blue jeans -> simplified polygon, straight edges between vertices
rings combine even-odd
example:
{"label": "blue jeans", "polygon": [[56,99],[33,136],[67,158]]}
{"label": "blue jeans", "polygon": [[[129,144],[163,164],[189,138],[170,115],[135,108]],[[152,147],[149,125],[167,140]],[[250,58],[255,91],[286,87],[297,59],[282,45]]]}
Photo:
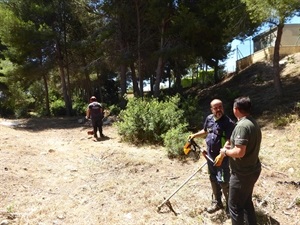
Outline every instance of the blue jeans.
{"label": "blue jeans", "polygon": [[261,173],[261,169],[253,173],[248,175],[240,175],[232,173],[230,177],[229,192],[229,210],[231,218],[232,225],[245,225],[243,224],[252,225],[256,225],[257,223],[254,206],[252,200],[253,189],[255,184]]}

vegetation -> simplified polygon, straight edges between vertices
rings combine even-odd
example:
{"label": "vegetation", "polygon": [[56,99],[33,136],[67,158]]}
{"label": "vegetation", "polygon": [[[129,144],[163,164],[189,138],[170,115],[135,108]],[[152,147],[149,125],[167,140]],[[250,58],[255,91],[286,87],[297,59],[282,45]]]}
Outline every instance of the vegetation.
{"label": "vegetation", "polygon": [[183,110],[179,108],[180,98],[177,96],[173,96],[164,101],[159,101],[154,98],[143,100],[140,98],[131,98],[128,102],[127,108],[119,113],[120,120],[117,124],[119,134],[122,136],[123,140],[138,144],[160,144],[164,143],[169,148],[168,152],[182,152],[182,145],[178,146],[170,143],[171,141],[175,141],[179,139],[179,131],[183,136],[187,129],[187,125]]}
{"label": "vegetation", "polygon": [[[62,100],[66,116],[74,115],[74,104],[79,98],[86,103],[91,95],[95,95],[103,102],[109,105],[117,104],[121,108],[125,108],[126,102],[125,96],[130,82],[135,97],[144,97],[144,81],[150,81],[151,95],[157,97],[161,96],[160,83],[167,80],[173,85],[176,93],[180,93],[182,89],[181,80],[191,68],[212,68],[213,74],[209,80],[209,84],[220,82],[222,74],[222,61],[226,59],[230,49],[229,43],[236,37],[243,37],[253,33],[259,24],[251,22],[245,6],[240,0],[222,0],[217,3],[209,1],[183,1],[157,0],[147,1],[135,0],[129,5],[127,0],[117,1],[107,0],[103,1],[83,0],[78,1],[54,0],[49,1],[31,0],[0,0],[0,64],[1,72],[0,81],[1,115],[11,115],[13,111],[15,116],[34,115],[53,115],[52,105],[54,101]],[[14,104],[18,101],[23,104]],[[24,94],[15,94],[19,92]]]}
{"label": "vegetation", "polygon": [[[175,144],[187,130],[197,130],[204,113],[199,107],[199,103],[194,97],[184,94],[184,90],[191,87],[204,88],[220,82],[225,76],[222,70],[222,64],[230,50],[230,42],[235,38],[244,38],[256,32],[258,28],[266,22],[277,24],[278,30],[274,56],[274,83],[279,95],[281,95],[281,86],[279,76],[279,61],[278,54],[283,24],[300,10],[299,0],[283,1],[279,4],[275,1],[222,0],[217,2],[207,1],[184,1],[156,0],[149,1],[135,0],[130,5],[127,0],[118,1],[106,0],[102,1],[84,0],[77,1],[55,0],[48,1],[32,0],[0,0],[0,21],[2,25],[0,29],[0,115],[20,117],[35,116],[60,116],[83,115],[90,95],[95,95],[114,115],[120,112],[119,132],[125,140],[135,143],[145,143],[164,144],[172,156],[181,153],[179,147]],[[241,93],[238,89],[223,88],[223,96],[230,102]],[[145,81],[149,81],[151,91],[149,95],[155,98],[146,98],[143,89]],[[170,92],[162,92],[159,85],[163,81],[169,81]],[[276,120],[278,125],[287,124],[292,118],[278,116]],[[130,83],[135,98],[127,100],[126,95]],[[173,98],[174,94],[181,94]]]}
{"label": "vegetation", "polygon": [[281,97],[283,96],[282,83],[281,85],[279,59],[280,61],[279,52],[280,47],[282,32],[283,32],[284,24],[292,18],[296,14],[300,15],[300,4],[299,0],[283,0],[279,1],[273,0],[269,1],[261,0],[251,1],[253,0],[241,0],[247,4],[247,9],[249,12],[252,20],[264,24],[269,24],[273,26],[277,27],[277,32],[274,49],[273,59],[274,75],[273,73],[274,86],[278,96]]}

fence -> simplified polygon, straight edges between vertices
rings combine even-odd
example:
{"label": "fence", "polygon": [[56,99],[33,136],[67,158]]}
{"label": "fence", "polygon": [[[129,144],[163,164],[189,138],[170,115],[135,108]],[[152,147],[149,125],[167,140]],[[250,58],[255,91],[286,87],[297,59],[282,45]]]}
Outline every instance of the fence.
{"label": "fence", "polygon": [[[256,52],[248,56],[243,58],[236,61],[236,72],[240,71],[257,62],[272,62],[273,58],[274,51],[274,47],[269,47],[264,49],[263,49]],[[280,59],[284,58],[285,56],[299,52],[300,52],[300,46],[284,46],[280,47]]]}

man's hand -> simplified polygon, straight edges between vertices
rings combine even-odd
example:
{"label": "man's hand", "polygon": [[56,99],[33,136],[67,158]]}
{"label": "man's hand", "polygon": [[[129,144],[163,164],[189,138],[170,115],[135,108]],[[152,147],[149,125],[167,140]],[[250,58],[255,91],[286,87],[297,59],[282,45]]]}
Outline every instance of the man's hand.
{"label": "man's hand", "polygon": [[214,162],[214,166],[218,167],[221,166],[222,162],[224,158],[224,155],[220,153],[215,159]]}
{"label": "man's hand", "polygon": [[194,135],[192,134],[188,136],[188,140],[190,140],[194,138]]}

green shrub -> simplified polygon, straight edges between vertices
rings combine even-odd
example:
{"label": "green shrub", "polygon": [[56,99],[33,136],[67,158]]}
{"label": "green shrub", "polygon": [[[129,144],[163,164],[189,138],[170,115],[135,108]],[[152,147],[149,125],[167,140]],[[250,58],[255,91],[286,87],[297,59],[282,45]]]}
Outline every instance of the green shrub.
{"label": "green shrub", "polygon": [[118,106],[116,105],[112,105],[108,107],[108,109],[110,113],[110,115],[119,115],[121,110],[122,109]]}
{"label": "green shrub", "polygon": [[181,80],[181,84],[183,88],[191,87],[192,85],[192,79],[190,78],[184,78]]}
{"label": "green shrub", "polygon": [[193,78],[191,76],[187,76],[185,77],[181,80],[181,84],[183,88],[192,87],[190,86],[198,84],[197,85],[201,84],[203,86],[208,86],[214,83],[214,71],[213,70],[209,71],[199,71],[197,76],[196,73]]}
{"label": "green shrub", "polygon": [[83,101],[82,99],[78,98],[74,100],[73,101],[73,114],[76,116],[81,116],[85,115],[88,104],[88,103]]}
{"label": "green shrub", "polygon": [[0,117],[8,117],[14,115],[14,112],[12,106],[8,106],[1,103],[3,102],[0,102]]}
{"label": "green shrub", "polygon": [[55,101],[50,104],[50,110],[52,115],[57,116],[64,116],[66,115],[66,111],[65,104],[63,100],[58,99],[58,100]]}
{"label": "green shrub", "polygon": [[20,105],[19,107],[15,109],[15,117],[18,118],[24,118],[28,117],[28,106],[26,105]]}
{"label": "green shrub", "polygon": [[140,143],[163,144],[163,134],[167,133],[171,128],[175,128],[181,124],[186,124],[183,114],[183,110],[178,107],[180,100],[181,99],[177,96],[173,97],[169,97],[164,101],[159,102],[157,99],[151,98],[147,99],[135,98],[130,98],[127,105],[126,109],[121,111],[119,115],[120,120],[117,124],[118,131],[121,136],[123,140],[137,144]]}
{"label": "green shrub", "polygon": [[169,130],[163,135],[164,139],[164,145],[168,153],[168,156],[172,158],[178,156],[184,155],[183,148],[183,147],[187,140],[187,137],[191,134],[187,132],[187,129],[185,124],[181,124],[176,127],[172,128]]}

